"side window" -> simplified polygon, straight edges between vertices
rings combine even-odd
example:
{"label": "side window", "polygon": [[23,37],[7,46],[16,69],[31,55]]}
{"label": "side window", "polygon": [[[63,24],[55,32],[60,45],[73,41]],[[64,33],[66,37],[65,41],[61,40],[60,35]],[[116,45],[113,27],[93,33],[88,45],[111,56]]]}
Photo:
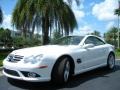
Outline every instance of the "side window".
{"label": "side window", "polygon": [[105,44],[103,41],[96,37],[91,36],[89,37],[85,40],[85,44],[94,44],[96,46]]}
{"label": "side window", "polygon": [[96,46],[105,44],[103,41],[98,38],[94,38],[95,44]]}
{"label": "side window", "polygon": [[89,37],[85,40],[85,44],[94,44],[94,38],[93,37]]}

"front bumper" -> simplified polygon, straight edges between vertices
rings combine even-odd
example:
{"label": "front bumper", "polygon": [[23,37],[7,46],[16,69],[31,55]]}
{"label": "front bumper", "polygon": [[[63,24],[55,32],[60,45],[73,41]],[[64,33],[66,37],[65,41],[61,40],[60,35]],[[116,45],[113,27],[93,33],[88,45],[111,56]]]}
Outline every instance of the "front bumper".
{"label": "front bumper", "polygon": [[[29,68],[23,68],[22,66],[22,68],[15,66],[17,67],[10,65],[4,65],[3,74],[8,77],[11,78],[21,80],[32,82],[41,82],[50,81],[51,79],[51,71],[49,67],[45,68],[33,68],[27,67]],[[28,73],[33,73],[37,75],[34,77],[29,77]]]}
{"label": "front bumper", "polygon": [[[20,71],[16,70],[16,71],[19,75],[20,76],[16,76],[6,73],[3,69],[3,74],[8,77],[11,78],[19,80],[22,80],[32,82],[41,82],[50,81],[51,79],[49,76],[45,77],[33,77],[35,78],[29,77],[25,77]],[[12,69],[12,71],[13,71],[13,70]],[[15,71],[15,70],[14,69],[14,71]],[[27,70],[27,72],[28,72],[28,71]]]}

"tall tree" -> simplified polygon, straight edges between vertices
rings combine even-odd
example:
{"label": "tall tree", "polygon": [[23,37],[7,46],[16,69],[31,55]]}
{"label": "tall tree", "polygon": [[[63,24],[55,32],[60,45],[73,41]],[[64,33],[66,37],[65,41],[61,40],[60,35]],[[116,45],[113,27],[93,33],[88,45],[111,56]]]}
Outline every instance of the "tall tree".
{"label": "tall tree", "polygon": [[115,27],[114,27],[110,28],[110,30],[106,33],[105,34],[105,40],[109,43],[115,45],[117,48],[117,37],[118,29]]}
{"label": "tall tree", "polygon": [[120,10],[120,0],[118,0],[118,7],[119,8],[115,9],[114,14],[118,16],[118,48],[120,48],[120,41],[119,43],[120,40],[119,35],[120,37],[119,31],[120,33],[119,28],[119,24],[120,20],[119,22]]}
{"label": "tall tree", "polygon": [[114,13],[116,13],[114,14],[120,16],[120,9],[115,9]]}
{"label": "tall tree", "polygon": [[0,25],[2,23],[3,19],[3,14],[1,8],[0,9]]}
{"label": "tall tree", "polygon": [[90,34],[95,35],[100,37],[101,36],[99,31],[96,31],[96,30],[92,33]]}
{"label": "tall tree", "polygon": [[[76,26],[77,28],[77,22],[73,12],[69,5],[68,5],[62,0],[19,0],[17,3],[13,13],[12,22],[16,27],[17,28],[23,30],[24,34],[25,33],[32,28],[32,30],[31,32],[33,33],[35,29],[35,27],[40,27],[42,28],[43,38],[43,44],[47,44],[49,41],[49,31],[54,27],[59,28],[61,32],[63,29],[66,35],[70,34],[69,33],[69,32],[73,32],[73,30]],[[73,3],[72,2],[72,0],[68,0],[69,4]],[[76,0],[76,2],[79,2],[79,0]]]}
{"label": "tall tree", "polygon": [[12,44],[11,31],[12,30],[0,28],[0,43],[1,41],[4,45],[5,46],[7,47],[9,44]]}
{"label": "tall tree", "polygon": [[[26,34],[27,34],[27,29],[30,26],[30,19],[29,19],[30,16],[29,15],[31,14],[28,13],[28,8],[26,3],[27,3],[27,0],[18,0],[17,4],[16,5],[15,7],[12,15],[12,24],[15,25],[18,30],[21,30],[23,36],[26,37]],[[28,15],[29,14],[29,15]]]}

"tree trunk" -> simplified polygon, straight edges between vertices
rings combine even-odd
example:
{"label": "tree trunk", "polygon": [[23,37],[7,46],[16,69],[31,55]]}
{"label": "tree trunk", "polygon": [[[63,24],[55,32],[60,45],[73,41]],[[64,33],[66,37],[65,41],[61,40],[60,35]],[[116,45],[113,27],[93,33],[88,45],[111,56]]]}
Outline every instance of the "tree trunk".
{"label": "tree trunk", "polygon": [[23,25],[22,30],[22,36],[26,38],[27,36],[26,32],[27,34],[27,32],[25,27]]}
{"label": "tree trunk", "polygon": [[49,35],[48,37],[49,33],[49,19],[44,17],[42,19],[43,24],[42,22],[42,26],[43,38],[43,45],[45,45],[49,43]]}
{"label": "tree trunk", "polygon": [[24,37],[27,38],[27,32],[24,28]]}
{"label": "tree trunk", "polygon": [[[30,38],[32,39],[34,35],[35,27],[35,23],[33,23],[32,27],[32,31],[30,33]],[[38,28],[38,27],[37,26],[37,28]]]}

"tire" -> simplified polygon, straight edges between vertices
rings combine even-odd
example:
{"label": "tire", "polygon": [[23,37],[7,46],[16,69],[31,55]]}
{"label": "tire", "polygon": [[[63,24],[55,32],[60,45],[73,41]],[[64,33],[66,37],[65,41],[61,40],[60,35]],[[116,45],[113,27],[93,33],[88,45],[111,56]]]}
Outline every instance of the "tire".
{"label": "tire", "polygon": [[115,58],[114,54],[110,53],[112,54],[109,54],[107,62],[107,68],[109,69],[113,69],[115,66]]}
{"label": "tire", "polygon": [[68,82],[70,75],[70,63],[68,59],[69,58],[62,58],[61,60],[57,62],[55,66],[53,71],[52,78],[54,82],[54,83],[59,84],[64,84]]}

